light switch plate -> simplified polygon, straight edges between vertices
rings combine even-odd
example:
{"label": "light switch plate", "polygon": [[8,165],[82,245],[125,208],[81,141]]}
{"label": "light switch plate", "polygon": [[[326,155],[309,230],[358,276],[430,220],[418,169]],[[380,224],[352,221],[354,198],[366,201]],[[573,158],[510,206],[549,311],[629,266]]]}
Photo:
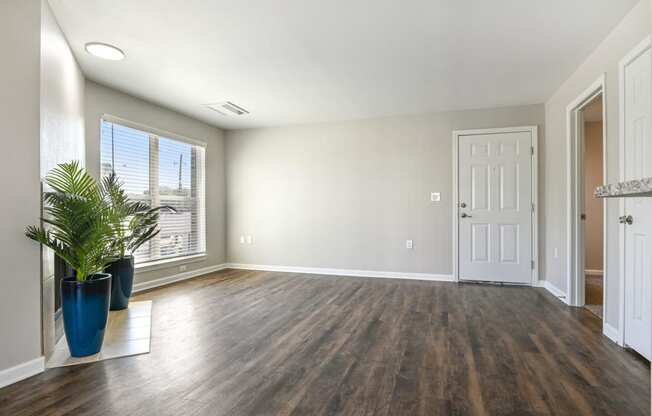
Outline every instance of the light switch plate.
{"label": "light switch plate", "polygon": [[438,192],[432,192],[431,195],[431,201],[434,202],[439,202],[441,199],[441,194]]}
{"label": "light switch plate", "polygon": [[408,249],[412,249],[413,247],[413,240],[406,240],[406,248]]}

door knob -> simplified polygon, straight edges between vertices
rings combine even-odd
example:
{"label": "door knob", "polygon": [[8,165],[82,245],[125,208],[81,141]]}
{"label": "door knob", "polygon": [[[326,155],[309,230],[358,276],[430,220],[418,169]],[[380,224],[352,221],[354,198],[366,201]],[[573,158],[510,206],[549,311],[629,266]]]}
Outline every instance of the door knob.
{"label": "door knob", "polygon": [[627,216],[623,216],[619,217],[619,223],[623,224],[632,225],[634,221],[633,216],[629,215],[625,215]]}
{"label": "door knob", "polygon": [[467,206],[467,204],[463,202],[460,204],[461,209],[462,208],[466,208]]}
{"label": "door knob", "polygon": [[461,216],[463,218],[471,218],[472,216],[465,213],[462,213]]}

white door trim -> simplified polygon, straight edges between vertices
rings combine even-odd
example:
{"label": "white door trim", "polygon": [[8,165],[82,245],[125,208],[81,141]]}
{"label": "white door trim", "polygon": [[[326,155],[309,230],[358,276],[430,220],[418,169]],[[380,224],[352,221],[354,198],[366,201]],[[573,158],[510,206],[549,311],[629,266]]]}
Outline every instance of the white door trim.
{"label": "white door trim", "polygon": [[[577,260],[584,252],[584,242],[582,236],[582,224],[580,218],[581,212],[579,205],[583,197],[582,188],[582,176],[579,170],[579,155],[576,150],[580,144],[579,139],[579,131],[580,127],[577,121],[579,112],[598,95],[602,95],[603,139],[603,183],[607,183],[607,125],[606,110],[607,106],[606,91],[606,77],[603,73],[597,80],[571,102],[566,109],[566,119],[567,131],[566,150],[567,156],[566,165],[567,187],[566,193],[567,201],[566,213],[567,217],[566,248],[566,274],[567,278],[565,302],[571,306],[584,306],[584,262]],[[608,264],[607,247],[607,202],[603,199],[603,253],[605,253],[603,263],[603,287],[606,287]],[[603,301],[603,316],[607,317],[607,292],[605,289]]]}
{"label": "white door trim", "polygon": [[[618,140],[619,144],[619,179],[621,182],[625,180],[625,79],[625,68],[642,54],[652,47],[652,36],[647,36],[626,55],[620,60],[618,65],[619,71],[619,132]],[[625,342],[625,267],[624,263],[625,255],[625,227],[619,227],[619,280],[620,295],[618,338],[619,345],[624,346]],[[619,198],[619,216],[625,215],[625,198]],[[606,290],[604,294],[606,297]]]}
{"label": "white door trim", "polygon": [[459,249],[458,245],[459,239],[459,183],[458,179],[459,159],[459,137],[467,135],[493,134],[508,133],[531,132],[532,146],[534,150],[532,157],[532,182],[531,186],[532,194],[533,213],[532,220],[532,239],[531,244],[533,265],[531,286],[538,286],[539,274],[538,233],[538,213],[539,209],[538,202],[538,126],[518,126],[517,127],[459,130],[453,130],[452,135],[453,169],[452,175],[453,181],[452,211],[453,235],[452,260],[453,279],[459,282]]}

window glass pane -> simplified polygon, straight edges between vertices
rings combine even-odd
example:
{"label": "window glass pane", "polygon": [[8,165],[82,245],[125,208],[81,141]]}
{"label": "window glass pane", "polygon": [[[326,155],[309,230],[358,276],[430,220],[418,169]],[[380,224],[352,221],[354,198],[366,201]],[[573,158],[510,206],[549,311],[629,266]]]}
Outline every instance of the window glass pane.
{"label": "window glass pane", "polygon": [[191,194],[191,170],[192,166],[191,153],[192,146],[188,144],[161,137],[159,141],[159,186],[160,204],[173,207],[177,212],[162,212],[160,222],[162,231],[160,235],[160,255],[164,257],[181,255],[195,251],[197,242],[192,240],[193,216],[197,210],[197,205]]}
{"label": "window glass pane", "polygon": [[149,134],[127,127],[103,121],[102,126],[101,155],[101,170],[102,176],[109,175],[113,170],[119,176],[127,193],[133,198],[149,200]]}
{"label": "window glass pane", "polygon": [[143,201],[153,206],[172,206],[177,212],[161,211],[159,224],[160,232],[154,239],[140,247],[135,254],[136,263],[203,253],[205,249],[204,168],[204,151],[202,147],[110,122],[102,120],[101,127],[101,159],[103,176],[115,171],[131,198]]}

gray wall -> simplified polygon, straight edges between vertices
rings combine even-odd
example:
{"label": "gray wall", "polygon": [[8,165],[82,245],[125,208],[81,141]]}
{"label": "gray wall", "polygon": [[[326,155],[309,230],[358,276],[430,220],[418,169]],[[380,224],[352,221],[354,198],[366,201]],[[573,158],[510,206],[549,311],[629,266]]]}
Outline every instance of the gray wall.
{"label": "gray wall", "polygon": [[34,359],[41,356],[40,320],[40,252],[38,244],[24,238],[24,226],[38,223],[40,204],[39,199],[39,103],[40,99],[39,82],[41,0],[3,0],[0,4],[0,49],[3,55],[0,67],[0,123],[3,127],[2,140],[4,147],[3,159],[0,165],[0,183],[3,205],[0,221],[0,295],[0,371]]}
{"label": "gray wall", "polygon": [[[576,71],[546,103],[546,140],[544,164],[545,180],[545,200],[546,238],[542,243],[545,256],[545,279],[563,292],[567,292],[566,281],[566,224],[567,220],[566,203],[566,108],[576,97],[590,86],[602,73],[606,74],[607,144],[605,151],[607,155],[607,178],[610,183],[619,181],[619,168],[618,164],[619,152],[618,140],[619,130],[618,116],[619,108],[618,61],[650,33],[650,1],[644,0],[637,4]],[[608,275],[605,289],[607,293],[606,322],[614,328],[618,328],[619,318],[619,288],[618,205],[618,200],[610,200],[607,204],[607,250],[606,254]],[[558,248],[559,257],[555,257],[554,252]]]}
{"label": "gray wall", "polygon": [[[42,179],[47,172],[60,163],[72,160],[85,160],[84,114],[84,95],[85,79],[47,2],[43,0],[42,7],[40,90],[41,98],[40,107],[41,111],[40,118],[41,125],[40,138],[40,170]],[[43,352],[47,358],[53,350],[56,340],[54,316],[54,293],[55,289],[54,272],[54,256],[51,250],[44,248],[42,270],[43,292]]]}
{"label": "gray wall", "polygon": [[[206,142],[206,235],[207,255],[205,261],[187,263],[187,271],[221,264],[225,262],[225,191],[224,168],[224,138],[221,130],[175,112],[87,80],[85,104],[86,138],[86,156],[87,168],[95,177],[100,175],[100,119],[103,114],[108,114],[163,130],[175,133]],[[135,279],[136,284],[180,273],[179,266],[174,266],[147,272],[137,272]]]}
{"label": "gray wall", "polygon": [[46,0],[42,10],[41,55],[41,161],[40,171],[42,178],[50,170],[60,163],[72,160],[80,160],[83,164],[85,157],[84,134],[84,91],[85,81],[84,76]]}
{"label": "gray wall", "polygon": [[[441,274],[451,274],[452,206],[452,130],[461,129],[545,124],[543,104],[522,107],[452,112],[313,125],[228,131],[226,135],[227,187],[227,242],[229,262],[253,264]],[[430,203],[430,192],[441,192],[441,203]],[[240,235],[253,235],[253,244],[240,244]],[[414,240],[414,249],[408,250],[405,245],[407,239]]]}

